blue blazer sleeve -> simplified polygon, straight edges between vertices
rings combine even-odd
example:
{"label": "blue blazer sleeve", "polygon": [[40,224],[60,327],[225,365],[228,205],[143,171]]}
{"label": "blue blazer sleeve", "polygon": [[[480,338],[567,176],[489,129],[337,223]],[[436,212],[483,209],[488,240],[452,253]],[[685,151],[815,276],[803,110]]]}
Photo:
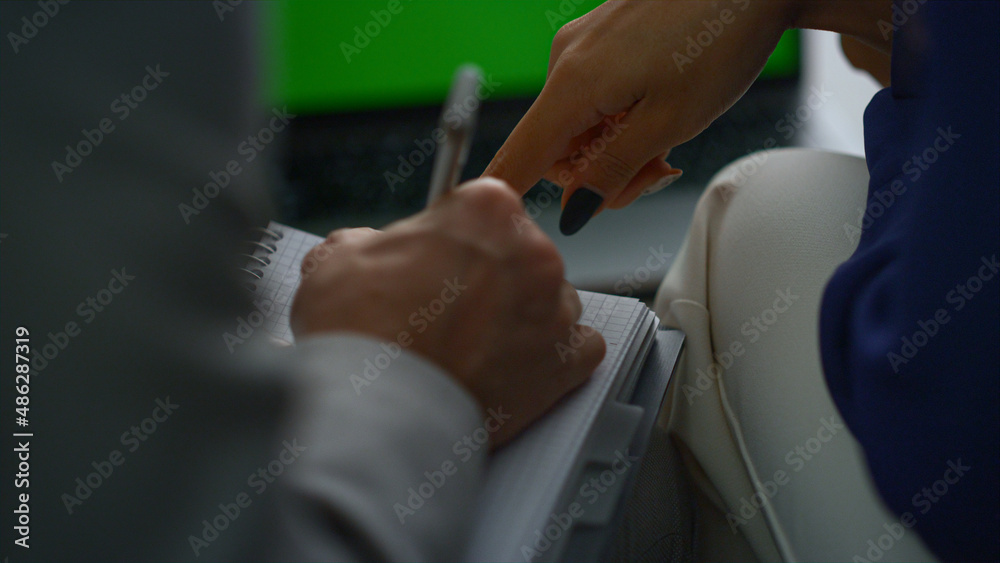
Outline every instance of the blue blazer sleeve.
{"label": "blue blazer sleeve", "polygon": [[867,208],[858,227],[861,231],[858,251],[836,271],[825,292],[821,317],[822,358],[829,388],[847,423],[864,448],[873,477],[886,503],[945,560],[999,559],[998,436],[998,383],[1000,330],[998,296],[998,152],[998,5],[993,2],[903,2],[894,4],[892,24],[896,29],[893,51],[892,85],[876,95],[865,114],[866,154],[871,175]]}

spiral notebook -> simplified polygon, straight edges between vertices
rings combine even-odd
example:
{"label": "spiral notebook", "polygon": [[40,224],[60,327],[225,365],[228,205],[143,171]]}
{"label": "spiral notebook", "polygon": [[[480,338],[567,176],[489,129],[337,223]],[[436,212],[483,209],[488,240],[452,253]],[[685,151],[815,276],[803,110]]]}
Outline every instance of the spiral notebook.
{"label": "spiral notebook", "polygon": [[[635,449],[635,436],[648,434],[653,418],[649,405],[658,408],[664,390],[654,386],[660,396],[642,398],[647,408],[635,406],[632,396],[647,356],[657,340],[658,320],[652,312],[638,299],[580,291],[583,313],[580,323],[600,330],[607,345],[607,354],[589,381],[558,404],[550,413],[492,456],[479,503],[471,542],[465,559],[477,561],[514,561],[557,560],[569,549],[576,532],[609,525],[615,513],[607,507],[617,506],[628,481],[623,477],[591,503],[580,499],[581,483],[595,468],[601,470]],[[257,308],[270,310],[262,326],[276,339],[295,342],[288,322],[292,299],[301,278],[300,267],[305,254],[325,239],[272,221],[266,229],[259,229],[261,238],[250,243],[243,268]],[[538,542],[552,515],[562,510],[569,511],[570,520],[557,541]],[[684,337],[678,332],[674,339],[676,354]],[[570,510],[574,502],[581,503],[582,516]],[[673,355],[665,375],[668,379],[677,355]]]}

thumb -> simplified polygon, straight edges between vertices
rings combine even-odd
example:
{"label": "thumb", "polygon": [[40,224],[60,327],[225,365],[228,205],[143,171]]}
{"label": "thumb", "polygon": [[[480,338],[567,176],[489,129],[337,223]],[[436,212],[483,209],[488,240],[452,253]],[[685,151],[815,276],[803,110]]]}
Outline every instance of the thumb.
{"label": "thumb", "polygon": [[574,167],[571,183],[563,185],[563,214],[560,220],[560,229],[565,235],[573,234],[581,228],[595,215],[621,197],[627,188],[642,191],[652,180],[639,182],[637,176],[645,168],[647,172],[654,170],[646,164],[656,159],[662,161],[661,157],[669,148],[664,133],[666,129],[662,114],[653,111],[645,98],[637,103],[624,115],[605,118],[603,129],[575,154],[570,160]]}

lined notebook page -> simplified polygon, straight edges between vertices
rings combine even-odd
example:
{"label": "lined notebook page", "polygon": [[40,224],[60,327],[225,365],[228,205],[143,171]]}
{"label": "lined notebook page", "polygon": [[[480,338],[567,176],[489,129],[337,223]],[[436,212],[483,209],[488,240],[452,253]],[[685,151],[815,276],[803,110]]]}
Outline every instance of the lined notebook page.
{"label": "lined notebook page", "polygon": [[[605,357],[588,382],[562,401],[545,417],[493,456],[478,504],[473,533],[465,559],[476,561],[523,560],[522,545],[533,546],[536,531],[542,533],[548,517],[563,489],[578,453],[613,385],[628,357],[629,344],[635,339],[648,311],[637,299],[578,291],[584,309],[580,323],[598,329],[605,339],[607,350]],[[278,241],[264,240],[276,248],[273,253],[259,248],[254,255],[270,258],[271,264],[263,269],[263,279],[256,282],[255,300],[263,299],[273,301],[276,308],[263,325],[273,336],[292,342],[293,338],[288,322],[292,298],[301,278],[300,265],[306,253],[324,238],[273,222],[267,228],[282,236]]]}
{"label": "lined notebook page", "polygon": [[269,265],[264,267],[254,266],[261,271],[263,279],[254,281],[255,290],[254,299],[259,309],[267,306],[270,313],[266,314],[263,328],[274,337],[292,343],[294,339],[289,323],[289,316],[294,295],[301,279],[301,263],[308,251],[324,240],[324,238],[271,221],[267,229],[280,235],[280,239],[276,241],[267,236],[262,239],[262,244],[273,245],[277,250],[272,252],[258,246],[254,251],[253,255],[269,261]]}

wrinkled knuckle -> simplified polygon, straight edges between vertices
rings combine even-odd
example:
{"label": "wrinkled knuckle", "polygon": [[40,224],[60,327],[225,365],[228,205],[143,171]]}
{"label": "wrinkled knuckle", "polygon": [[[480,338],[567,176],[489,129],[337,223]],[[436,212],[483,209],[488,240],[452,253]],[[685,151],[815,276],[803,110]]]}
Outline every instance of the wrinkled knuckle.
{"label": "wrinkled knuckle", "polygon": [[329,232],[326,237],[326,241],[333,244],[337,244],[343,241],[346,233],[349,229],[345,228],[340,228]]}
{"label": "wrinkled knuckle", "polygon": [[569,47],[553,62],[550,77],[551,81],[559,83],[566,82],[575,83],[580,77],[591,76],[591,71],[588,67],[588,62],[586,57],[573,47]]}
{"label": "wrinkled knuckle", "polygon": [[565,275],[565,266],[562,258],[555,244],[539,230],[540,236],[533,237],[531,253],[534,261],[539,265],[544,266],[545,270],[556,282],[561,283]]}
{"label": "wrinkled knuckle", "polygon": [[336,251],[334,245],[325,242],[317,245],[307,252],[300,265],[300,269],[303,276],[307,277],[319,270],[325,264],[329,262],[331,257]]}
{"label": "wrinkled knuckle", "polygon": [[558,295],[564,282],[565,272],[564,263],[554,244],[542,235],[529,242],[520,249],[515,259],[521,269],[531,281],[536,293],[540,295],[553,296]]}
{"label": "wrinkled knuckle", "polygon": [[[513,195],[514,199],[518,199],[514,189],[506,181],[499,177],[491,176],[486,176],[475,180],[474,185],[480,189],[497,190],[504,192],[500,195]],[[498,162],[503,162],[506,158],[506,154],[502,148],[497,154],[497,158]]]}
{"label": "wrinkled knuckle", "polygon": [[504,182],[494,179],[489,179],[477,183],[474,189],[467,190],[465,203],[473,212],[482,217],[489,217],[506,219],[510,214],[523,212],[523,205],[515,191]]}
{"label": "wrinkled knuckle", "polygon": [[334,246],[359,241],[380,232],[378,230],[368,227],[358,227],[356,228],[343,228],[332,231],[327,237],[326,241]]}
{"label": "wrinkled knuckle", "polygon": [[563,25],[556,33],[553,38],[551,46],[550,56],[553,57],[559,58],[571,43],[573,38],[572,27],[573,26]]}
{"label": "wrinkled knuckle", "polygon": [[639,166],[629,162],[611,153],[606,152],[599,155],[593,164],[594,170],[597,177],[596,179],[599,184],[610,185],[618,185],[626,183],[637,174],[639,170]]}

